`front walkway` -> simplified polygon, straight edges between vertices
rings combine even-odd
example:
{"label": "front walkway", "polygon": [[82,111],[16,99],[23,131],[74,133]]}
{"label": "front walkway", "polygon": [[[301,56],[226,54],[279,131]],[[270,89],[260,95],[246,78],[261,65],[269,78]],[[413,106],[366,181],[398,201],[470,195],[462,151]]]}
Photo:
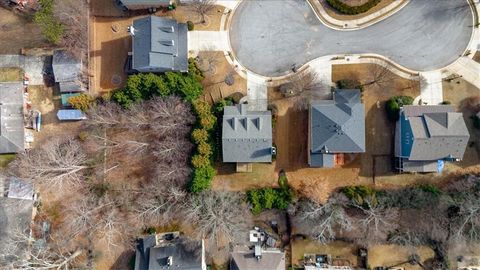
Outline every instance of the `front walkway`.
{"label": "front walkway", "polygon": [[420,88],[421,92],[420,97],[422,104],[429,105],[437,105],[443,102],[442,73],[439,71],[434,71],[430,72],[424,72],[420,73]]}
{"label": "front walkway", "polygon": [[267,86],[264,79],[257,75],[247,72],[247,90],[248,110],[253,111],[266,111],[268,107],[268,103]]}

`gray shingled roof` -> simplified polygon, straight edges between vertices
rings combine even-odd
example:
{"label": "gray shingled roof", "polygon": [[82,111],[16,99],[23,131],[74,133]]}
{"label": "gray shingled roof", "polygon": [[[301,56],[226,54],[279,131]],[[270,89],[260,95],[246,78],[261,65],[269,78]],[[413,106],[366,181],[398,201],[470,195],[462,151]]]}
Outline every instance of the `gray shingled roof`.
{"label": "gray shingled roof", "polygon": [[[360,101],[360,90],[336,90],[334,94],[334,102],[322,101],[312,102],[310,109],[310,154],[333,153],[358,153],[365,152],[365,111],[364,106]],[[310,166],[323,166],[319,163],[312,163],[319,160],[311,157]]]}
{"label": "gray shingled roof", "polygon": [[[195,242],[197,248],[188,248],[182,240],[183,239],[175,239],[170,242],[156,246],[155,235],[151,235],[137,241],[135,270],[160,270],[164,269],[181,270],[202,270],[202,242]],[[169,267],[166,265],[168,257],[172,257],[173,265]]]}
{"label": "gray shingled roof", "polygon": [[254,251],[236,251],[231,253],[230,269],[233,270],[285,270],[285,254],[278,250],[262,250],[261,259],[257,259],[254,255]]}
{"label": "gray shingled roof", "polygon": [[81,83],[71,81],[73,82],[60,82],[59,84],[59,88],[61,93],[79,92],[83,92],[87,90],[82,86],[82,84]]}
{"label": "gray shingled roof", "polygon": [[[442,105],[443,106],[406,106],[407,111],[409,116],[408,121],[412,130],[413,142],[409,158],[410,161],[427,161],[451,158],[462,159],[470,136],[463,117],[462,113],[454,112],[454,107]],[[413,115],[411,111],[417,111]],[[427,113],[421,113],[422,110]]]}
{"label": "gray shingled roof", "polygon": [[7,153],[15,153],[24,151],[25,148],[23,103],[23,83],[19,82],[7,82],[3,83],[0,83],[0,154]]}
{"label": "gray shingled roof", "polygon": [[56,82],[66,82],[75,81],[79,80],[81,73],[82,65],[81,61],[74,56],[67,52],[63,50],[55,50],[53,55],[52,66],[55,79]]}
{"label": "gray shingled roof", "polygon": [[175,20],[156,16],[150,16],[134,20],[133,25],[134,30],[133,43],[132,69],[142,72],[162,72],[173,71],[188,72],[188,67],[187,28],[186,24],[176,22]]}
{"label": "gray shingled roof", "polygon": [[145,6],[156,7],[168,5],[170,4],[170,0],[120,0],[121,4],[128,8],[131,6]]}
{"label": "gray shingled roof", "polygon": [[247,111],[247,103],[235,106],[225,106],[222,127],[222,142],[223,162],[271,162],[272,140],[271,111]]}
{"label": "gray shingled roof", "polygon": [[333,168],[335,165],[335,158],[334,154],[326,154],[314,153],[310,155],[310,164],[313,164],[313,166],[324,167],[329,168]]}
{"label": "gray shingled roof", "polygon": [[[0,197],[0,243],[3,243],[0,246],[0,254],[2,253],[2,249],[12,248],[11,242],[18,230],[24,231],[29,229],[29,226],[32,219],[33,201],[31,200],[17,199],[4,197]],[[22,252],[22,250],[17,250],[17,255]]]}

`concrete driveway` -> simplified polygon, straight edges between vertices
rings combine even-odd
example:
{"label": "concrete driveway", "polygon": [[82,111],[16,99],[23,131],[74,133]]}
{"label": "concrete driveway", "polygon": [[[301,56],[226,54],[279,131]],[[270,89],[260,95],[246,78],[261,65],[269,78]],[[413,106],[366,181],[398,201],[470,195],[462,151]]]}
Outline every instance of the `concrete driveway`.
{"label": "concrete driveway", "polygon": [[320,23],[305,0],[248,0],[241,3],[235,12],[230,29],[230,38],[233,51],[241,64],[252,71],[265,76],[279,76],[288,73],[294,65],[298,67],[318,57],[327,55],[371,53],[383,55],[408,68],[419,71],[428,71],[444,67],[456,60],[463,52],[468,45],[472,32],[472,16],[470,8],[466,0],[413,0],[401,10],[390,17],[372,26],[357,31],[339,31],[330,29]]}

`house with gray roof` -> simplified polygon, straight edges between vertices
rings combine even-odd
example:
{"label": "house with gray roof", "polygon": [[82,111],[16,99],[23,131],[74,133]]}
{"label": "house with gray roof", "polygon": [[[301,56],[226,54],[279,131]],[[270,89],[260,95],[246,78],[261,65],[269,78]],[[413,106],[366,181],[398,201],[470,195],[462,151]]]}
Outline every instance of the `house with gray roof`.
{"label": "house with gray roof", "polygon": [[401,108],[400,113],[400,119],[396,122],[395,143],[396,168],[401,172],[441,172],[445,161],[457,161],[462,159],[470,137],[469,132],[465,123],[462,113],[456,112],[454,107],[445,105],[423,106],[408,105]]}
{"label": "house with gray roof", "polygon": [[55,82],[59,83],[74,82],[78,82],[81,76],[82,64],[81,60],[76,57],[70,53],[64,50],[55,50],[53,56],[52,64],[53,72],[55,78]]}
{"label": "house with gray roof", "polygon": [[336,163],[336,155],[343,153],[361,153],[365,152],[365,110],[364,106],[361,102],[361,94],[359,90],[337,89],[333,95],[333,100],[327,100],[315,101],[310,104],[309,117],[309,141],[308,162],[311,167],[334,167]]}
{"label": "house with gray roof", "polygon": [[138,239],[136,245],[136,256],[134,270],[161,270],[165,269],[180,270],[205,270],[207,269],[205,261],[205,251],[203,241],[193,241],[180,236],[179,232],[172,232],[168,233],[165,233],[153,235]]}
{"label": "house with gray roof", "polygon": [[0,87],[0,154],[9,153],[17,153],[25,150],[24,112],[23,91],[24,87],[22,82],[1,82]]}
{"label": "house with gray roof", "polygon": [[131,70],[139,72],[146,72],[161,73],[169,71],[188,72],[188,58],[187,25],[168,18],[155,16],[149,16],[132,21],[133,25],[129,27],[132,38],[133,47],[131,61]]}
{"label": "house with gray roof", "polygon": [[172,2],[171,0],[118,0],[119,3],[124,7],[129,10],[138,10],[143,9],[158,8],[165,7],[169,6]]}
{"label": "house with gray roof", "polygon": [[279,249],[269,248],[256,248],[256,251],[245,248],[238,247],[231,253],[230,266],[229,270],[253,270],[251,269],[260,270],[282,270],[286,269],[285,258],[285,253]]}
{"label": "house with gray roof", "polygon": [[233,106],[225,106],[222,125],[222,144],[223,162],[230,163],[241,163],[268,162],[272,162],[272,116],[270,111],[249,111],[247,103]]}

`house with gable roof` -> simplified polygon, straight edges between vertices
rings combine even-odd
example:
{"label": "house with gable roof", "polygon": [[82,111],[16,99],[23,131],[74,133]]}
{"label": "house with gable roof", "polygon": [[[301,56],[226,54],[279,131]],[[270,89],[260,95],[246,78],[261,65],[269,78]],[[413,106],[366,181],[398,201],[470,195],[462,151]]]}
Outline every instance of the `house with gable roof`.
{"label": "house with gable roof", "polygon": [[396,167],[401,172],[441,172],[445,161],[458,161],[462,159],[469,140],[470,135],[464,120],[462,113],[456,112],[454,107],[445,105],[425,106],[408,105],[401,108],[400,113],[400,119],[396,122],[395,144]]}
{"label": "house with gable roof", "polygon": [[333,100],[327,100],[315,101],[310,104],[309,117],[309,140],[308,162],[311,167],[323,167],[330,168],[335,167],[337,155],[345,153],[361,153],[365,152],[365,110],[364,106],[361,102],[361,95],[360,90],[337,89],[333,95]]}
{"label": "house with gable roof", "polygon": [[150,16],[138,19],[133,21],[133,25],[129,27],[129,31],[132,36],[132,53],[129,70],[139,72],[147,72],[160,73],[169,71],[188,72],[188,56],[187,27],[186,23],[179,23],[175,20],[157,16]]}
{"label": "house with gable roof", "polygon": [[23,91],[24,87],[22,82],[2,82],[0,85],[0,111],[1,109],[0,118],[0,154],[24,152],[25,148],[24,112]]}
{"label": "house with gable roof", "polygon": [[222,144],[223,162],[230,163],[241,163],[268,162],[272,162],[272,116],[270,111],[249,111],[247,103],[233,106],[225,106],[222,127]]}

